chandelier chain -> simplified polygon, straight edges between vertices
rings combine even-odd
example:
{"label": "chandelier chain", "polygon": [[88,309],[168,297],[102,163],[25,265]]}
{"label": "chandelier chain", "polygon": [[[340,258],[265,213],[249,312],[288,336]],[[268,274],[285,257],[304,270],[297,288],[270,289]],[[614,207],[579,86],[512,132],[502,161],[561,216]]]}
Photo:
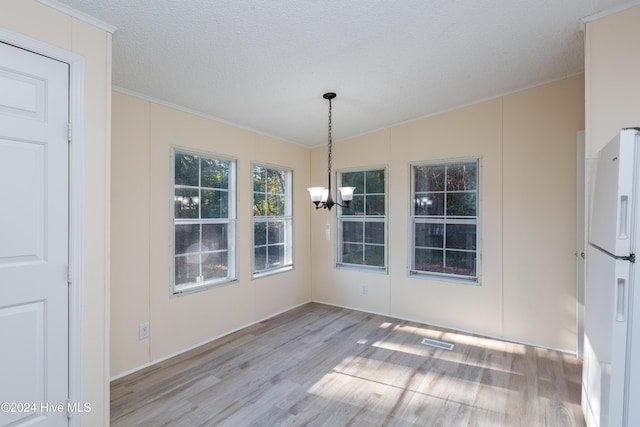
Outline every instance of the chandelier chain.
{"label": "chandelier chain", "polygon": [[329,105],[328,128],[328,171],[329,175],[331,174],[332,166],[332,103],[330,98],[329,101]]}
{"label": "chandelier chain", "polygon": [[312,203],[315,205],[316,209],[324,208],[330,211],[333,206],[338,206],[348,210],[349,205],[353,198],[353,192],[356,187],[338,187],[339,193],[337,195],[341,203],[334,201],[332,195],[331,175],[332,169],[332,147],[333,143],[332,136],[332,99],[336,98],[336,93],[328,92],[323,95],[323,98],[329,101],[328,118],[328,187],[312,187],[308,188],[311,198]]}

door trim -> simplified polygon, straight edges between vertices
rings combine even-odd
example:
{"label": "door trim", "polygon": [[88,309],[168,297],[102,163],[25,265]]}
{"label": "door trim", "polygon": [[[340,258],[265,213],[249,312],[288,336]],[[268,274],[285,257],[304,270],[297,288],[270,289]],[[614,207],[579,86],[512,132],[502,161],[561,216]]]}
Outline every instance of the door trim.
{"label": "door trim", "polygon": [[[69,290],[69,398],[70,402],[84,403],[83,394],[83,315],[82,308],[84,280],[84,237],[83,233],[84,213],[84,147],[85,143],[84,130],[85,126],[84,107],[85,65],[83,57],[75,53],[44,43],[21,34],[0,28],[0,41],[69,64],[69,119],[72,124],[72,142],[69,147],[69,257],[71,268],[70,277],[72,284]],[[77,413],[71,419],[69,426],[81,426],[83,414]]]}
{"label": "door trim", "polygon": [[587,160],[586,156],[585,131],[578,131],[576,138],[576,177],[577,181],[576,226],[576,307],[577,355],[580,359],[584,357],[584,329],[585,307],[585,289],[586,271],[587,221],[586,164]]}

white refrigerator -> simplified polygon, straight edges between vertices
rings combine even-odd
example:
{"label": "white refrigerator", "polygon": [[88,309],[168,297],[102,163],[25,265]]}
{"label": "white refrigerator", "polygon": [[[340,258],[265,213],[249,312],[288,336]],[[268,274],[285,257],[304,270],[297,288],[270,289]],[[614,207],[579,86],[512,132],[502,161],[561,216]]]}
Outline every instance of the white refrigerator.
{"label": "white refrigerator", "polygon": [[640,426],[640,272],[637,267],[640,259],[636,260],[636,251],[640,246],[640,137],[639,127],[623,130],[599,152],[592,170],[587,256],[587,272],[585,290],[585,303],[582,393],[582,407],[588,427],[611,427]]}

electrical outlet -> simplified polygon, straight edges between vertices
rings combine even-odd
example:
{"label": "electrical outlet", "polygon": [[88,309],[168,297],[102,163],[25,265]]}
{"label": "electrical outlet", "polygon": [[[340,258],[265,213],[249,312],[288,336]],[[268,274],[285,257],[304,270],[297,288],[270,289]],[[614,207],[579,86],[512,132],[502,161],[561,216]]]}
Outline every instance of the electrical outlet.
{"label": "electrical outlet", "polygon": [[148,322],[144,323],[139,324],[139,338],[140,340],[147,339],[149,336],[150,330],[150,326]]}
{"label": "electrical outlet", "polygon": [[363,295],[367,295],[368,293],[368,285],[366,284],[361,284],[361,294]]}

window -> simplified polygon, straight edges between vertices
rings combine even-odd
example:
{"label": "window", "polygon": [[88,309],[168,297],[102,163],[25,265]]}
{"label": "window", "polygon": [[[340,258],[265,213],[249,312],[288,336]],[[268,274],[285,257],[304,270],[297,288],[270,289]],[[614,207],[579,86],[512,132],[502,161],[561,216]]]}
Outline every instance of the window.
{"label": "window", "polygon": [[338,266],[357,266],[371,269],[386,270],[386,199],[385,195],[386,183],[386,169],[376,169],[363,171],[343,172],[338,175],[339,186],[351,186],[355,187],[353,199],[348,209],[340,208],[338,212]]}
{"label": "window", "polygon": [[235,161],[211,157],[207,155],[174,149],[172,158],[173,170],[174,209],[172,211],[173,233],[172,252],[172,293],[177,294],[196,290],[236,280],[235,253]]}
{"label": "window", "polygon": [[254,246],[253,269],[254,277],[287,270],[292,268],[292,202],[291,191],[292,171],[259,165],[253,165],[253,242]]}
{"label": "window", "polygon": [[413,205],[411,214],[412,230],[412,259],[411,274],[454,278],[465,281],[478,282],[478,255],[478,178],[479,160],[470,160],[412,165],[412,194]]}

